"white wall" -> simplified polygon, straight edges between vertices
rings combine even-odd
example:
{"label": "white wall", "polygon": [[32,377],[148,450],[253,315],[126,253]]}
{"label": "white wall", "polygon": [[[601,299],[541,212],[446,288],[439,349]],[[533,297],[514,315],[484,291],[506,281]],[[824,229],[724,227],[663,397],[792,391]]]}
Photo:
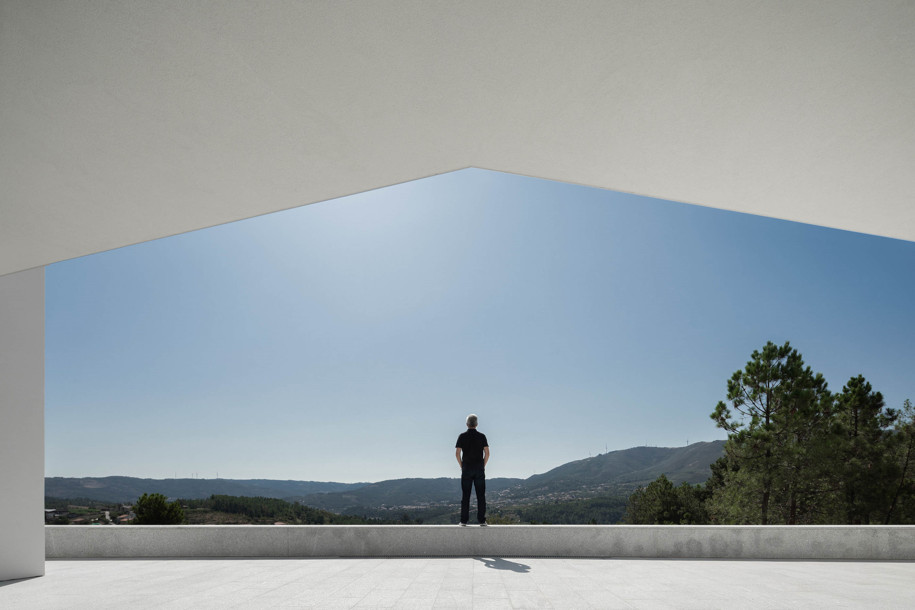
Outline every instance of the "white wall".
{"label": "white wall", "polygon": [[0,277],[0,581],[44,574],[45,549],[43,511],[44,497],[44,268],[37,268]]}
{"label": "white wall", "polygon": [[434,525],[323,525],[301,526],[234,525],[218,526],[66,526],[46,526],[47,556],[53,559],[219,557],[412,557],[433,556],[482,557],[588,557],[773,559],[915,561],[915,526],[742,526],[614,525],[503,525],[487,528]]}
{"label": "white wall", "polygon": [[260,2],[152,2],[0,0],[0,106],[2,214],[0,225],[0,274],[472,166],[895,237],[915,241],[915,128],[915,2],[846,0],[690,2],[578,1],[571,10],[566,2],[464,0],[457,11],[449,3],[396,0],[378,2]]}

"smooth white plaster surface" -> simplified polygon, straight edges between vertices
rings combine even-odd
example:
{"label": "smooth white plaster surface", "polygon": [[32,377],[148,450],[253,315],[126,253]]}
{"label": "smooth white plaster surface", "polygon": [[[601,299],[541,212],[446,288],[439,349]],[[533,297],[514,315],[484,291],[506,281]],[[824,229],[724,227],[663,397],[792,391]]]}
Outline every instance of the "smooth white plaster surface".
{"label": "smooth white plaster surface", "polygon": [[0,581],[10,579],[44,574],[44,524],[43,520],[44,486],[44,268],[39,268],[0,277]]}
{"label": "smooth white plaster surface", "polygon": [[[819,0],[812,2],[647,3],[595,0],[575,4],[473,0],[456,5],[403,0],[381,3],[205,3],[176,0],[152,3],[56,2],[0,2],[0,276],[81,255],[471,166],[554,179],[915,240],[915,171],[915,62],[915,3]],[[43,482],[43,409],[37,395],[43,370],[31,316],[17,329],[18,296],[4,305],[0,331],[16,340],[0,347],[6,391],[2,399],[4,457],[0,480],[33,493]],[[14,528],[0,524],[0,542],[17,544],[33,535],[30,524]],[[43,546],[36,541],[12,565],[30,566]],[[0,518],[26,505],[0,499]],[[0,577],[5,576],[11,551],[0,548]],[[22,280],[13,279],[2,290],[18,294]]]}
{"label": "smooth white plaster surface", "polygon": [[915,129],[915,3],[901,1],[793,0],[707,2],[588,0],[574,2],[389,0],[385,2],[133,2],[32,0],[0,3],[0,274],[160,237],[472,166],[915,240]]}

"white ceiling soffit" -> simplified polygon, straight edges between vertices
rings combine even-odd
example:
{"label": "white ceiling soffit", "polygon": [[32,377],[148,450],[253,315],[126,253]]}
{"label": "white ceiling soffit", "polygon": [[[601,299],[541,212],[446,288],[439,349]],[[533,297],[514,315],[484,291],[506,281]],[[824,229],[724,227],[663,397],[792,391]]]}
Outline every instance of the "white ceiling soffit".
{"label": "white ceiling soffit", "polygon": [[116,247],[471,166],[547,178],[915,241],[915,1],[577,2],[573,1],[205,2],[0,1],[0,274]]}

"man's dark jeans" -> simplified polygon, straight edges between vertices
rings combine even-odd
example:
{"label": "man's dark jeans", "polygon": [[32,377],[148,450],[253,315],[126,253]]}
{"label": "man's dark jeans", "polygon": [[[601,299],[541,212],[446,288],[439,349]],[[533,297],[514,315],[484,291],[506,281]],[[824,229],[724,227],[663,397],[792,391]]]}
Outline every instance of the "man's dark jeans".
{"label": "man's dark jeans", "polygon": [[461,485],[462,489],[461,511],[461,515],[460,519],[461,523],[467,523],[469,518],[469,507],[471,487],[475,488],[478,506],[477,517],[479,523],[484,523],[486,511],[485,488],[485,472],[483,467],[472,467],[462,469]]}

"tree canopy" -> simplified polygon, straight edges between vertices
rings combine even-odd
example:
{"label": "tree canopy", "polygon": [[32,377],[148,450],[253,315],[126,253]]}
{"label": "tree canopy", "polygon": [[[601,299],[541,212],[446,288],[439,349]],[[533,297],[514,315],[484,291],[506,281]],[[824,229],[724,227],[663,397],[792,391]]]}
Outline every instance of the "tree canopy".
{"label": "tree canopy", "polygon": [[623,522],[630,524],[708,524],[708,516],[704,503],[705,498],[702,486],[694,486],[684,482],[677,488],[664,474],[644,488],[639,488],[630,496]]}
{"label": "tree canopy", "polygon": [[144,493],[138,500],[134,507],[136,517],[133,523],[139,525],[161,525],[182,524],[185,519],[183,510],[180,503],[176,501],[169,503],[164,495],[156,493],[150,494]]}
{"label": "tree canopy", "polygon": [[884,399],[862,375],[852,376],[837,395],[830,392],[823,376],[806,366],[800,353],[787,342],[780,346],[769,341],[761,350],[754,351],[743,369],[736,371],[727,382],[726,401],[719,401],[711,415],[717,426],[728,432],[724,457],[712,465],[712,475],[703,486],[675,486],[664,476],[633,493],[629,500],[626,517],[628,523],[816,524],[915,524],[915,409],[907,399],[900,410],[885,407]]}

